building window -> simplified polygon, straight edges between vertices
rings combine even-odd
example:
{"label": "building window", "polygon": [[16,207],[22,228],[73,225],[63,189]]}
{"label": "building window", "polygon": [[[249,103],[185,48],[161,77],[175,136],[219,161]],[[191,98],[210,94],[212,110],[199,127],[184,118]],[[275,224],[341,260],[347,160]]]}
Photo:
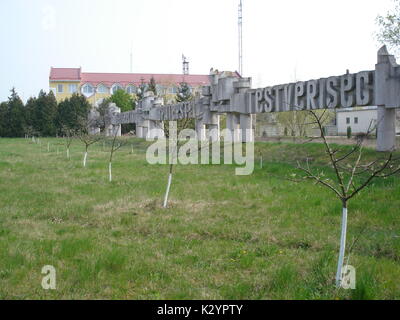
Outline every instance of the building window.
{"label": "building window", "polygon": [[112,94],[114,94],[119,90],[123,90],[123,88],[118,84],[116,84],[112,86]]}
{"label": "building window", "polygon": [[58,93],[63,93],[63,85],[62,84],[58,84],[57,89]]}
{"label": "building window", "polygon": [[92,95],[94,91],[94,87],[90,84],[85,84],[82,88],[82,93],[87,97]]}
{"label": "building window", "polygon": [[101,84],[98,86],[98,93],[104,93],[102,94],[108,93],[108,89],[105,85]]}
{"label": "building window", "polygon": [[168,93],[171,94],[176,94],[177,92],[177,88],[173,86],[168,88]]}
{"label": "building window", "polygon": [[355,117],[354,120],[354,124],[358,124],[358,117]]}
{"label": "building window", "polygon": [[76,93],[78,88],[77,89],[77,84],[69,84],[69,92],[73,94],[74,93]]}
{"label": "building window", "polygon": [[346,120],[346,124],[350,124],[350,117],[347,117]]}
{"label": "building window", "polygon": [[162,85],[157,84],[156,87],[157,93],[162,95],[165,94],[165,87]]}
{"label": "building window", "polygon": [[132,85],[131,85],[127,87],[127,93],[131,94],[135,94],[137,91],[136,87]]}

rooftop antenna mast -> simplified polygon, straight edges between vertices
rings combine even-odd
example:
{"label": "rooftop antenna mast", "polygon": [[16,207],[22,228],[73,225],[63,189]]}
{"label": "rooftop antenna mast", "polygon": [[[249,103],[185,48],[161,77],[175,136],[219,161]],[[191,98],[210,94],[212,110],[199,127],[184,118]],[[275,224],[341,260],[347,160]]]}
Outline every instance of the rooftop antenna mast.
{"label": "rooftop antenna mast", "polygon": [[240,0],[238,14],[238,33],[239,53],[239,74],[242,75],[243,75],[243,40],[242,25],[243,21],[242,0]]}
{"label": "rooftop antenna mast", "polygon": [[187,60],[187,56],[186,58],[182,53],[183,69],[183,75],[189,75],[189,61]]}

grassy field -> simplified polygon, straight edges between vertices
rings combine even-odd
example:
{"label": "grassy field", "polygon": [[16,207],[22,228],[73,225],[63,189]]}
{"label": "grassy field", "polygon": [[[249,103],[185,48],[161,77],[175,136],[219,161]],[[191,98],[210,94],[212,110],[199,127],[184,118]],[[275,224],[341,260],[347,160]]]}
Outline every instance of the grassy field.
{"label": "grassy field", "polygon": [[[145,159],[146,142],[133,140],[134,154],[129,145],[115,155],[113,182],[108,182],[108,155],[99,143],[89,151],[88,168],[82,168],[83,147],[77,140],[72,144],[71,161],[67,161],[62,139],[42,139],[41,146],[24,139],[0,139],[0,299],[400,299],[400,183],[398,177],[376,182],[349,204],[348,244],[358,237],[348,262],[357,269],[357,290],[337,290],[334,285],[340,231],[341,205],[332,193],[310,182],[299,184],[277,178],[279,174],[291,174],[293,161],[310,154],[319,166],[325,165],[320,156],[323,147],[319,144],[258,143],[257,148],[265,160],[263,170],[257,166],[252,176],[236,176],[232,165],[177,166],[170,194],[170,208],[162,209],[162,202],[167,180],[168,167],[160,165],[148,165]],[[53,265],[57,271],[57,290],[43,290],[41,268],[45,265]],[[374,151],[368,150],[367,157],[374,157]],[[47,153],[47,141],[52,145]]]}

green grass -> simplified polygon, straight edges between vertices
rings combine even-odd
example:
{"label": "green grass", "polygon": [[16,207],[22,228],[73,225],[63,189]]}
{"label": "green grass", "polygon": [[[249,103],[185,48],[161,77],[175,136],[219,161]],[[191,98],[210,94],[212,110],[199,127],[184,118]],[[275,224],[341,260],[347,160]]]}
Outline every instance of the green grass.
{"label": "green grass", "polygon": [[[132,139],[136,151],[130,155],[131,147],[127,146],[116,154],[113,166],[113,183],[108,182],[108,155],[99,144],[89,150],[88,168],[82,168],[83,146],[74,140],[71,152],[72,159],[68,162],[61,139],[42,139],[42,146],[23,139],[0,139],[0,299],[400,299],[400,185],[398,177],[376,182],[351,202],[349,208],[348,244],[364,230],[350,257],[350,264],[357,269],[357,290],[337,290],[334,285],[340,231],[341,205],[331,192],[309,182],[298,184],[278,178],[274,175],[293,173],[292,163],[309,155],[314,159],[313,164],[322,167],[326,165],[320,155],[323,150],[320,144],[301,145],[277,143],[258,143],[257,147],[265,161],[263,170],[257,167],[252,176],[236,176],[233,165],[177,166],[170,194],[170,208],[162,209],[162,202],[166,186],[168,166],[146,164],[145,155],[147,142]],[[57,271],[57,290],[43,290],[41,268],[45,265],[53,265]],[[367,150],[366,157],[372,158],[377,154],[372,150]],[[47,152],[47,141],[51,142],[51,151]]]}

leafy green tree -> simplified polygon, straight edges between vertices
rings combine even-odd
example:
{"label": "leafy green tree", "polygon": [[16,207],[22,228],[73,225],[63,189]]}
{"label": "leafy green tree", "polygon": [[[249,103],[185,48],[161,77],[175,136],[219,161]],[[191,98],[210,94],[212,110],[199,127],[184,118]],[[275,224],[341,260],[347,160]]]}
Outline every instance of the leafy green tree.
{"label": "leafy green tree", "polygon": [[120,89],[115,92],[108,100],[108,102],[112,102],[116,104],[119,109],[120,107],[121,111],[121,112],[125,112],[130,111],[135,109],[135,102],[131,95],[123,90]]}
{"label": "leafy green tree", "polygon": [[157,95],[157,90],[156,83],[154,77],[151,77],[151,78],[146,91],[149,92],[149,91],[153,92],[156,97]]}
{"label": "leafy green tree", "polygon": [[377,18],[377,23],[380,28],[377,34],[377,38],[382,44],[386,44],[390,47],[394,49],[400,49],[400,0],[394,0],[395,6],[393,11],[389,12],[384,16],[379,15]]}
{"label": "leafy green tree", "polygon": [[[125,112],[129,111],[134,110],[136,106],[136,102],[129,93],[128,93],[123,90],[117,90],[110,98],[106,100],[106,103],[112,102],[116,104],[119,109],[120,107],[121,111],[121,112]],[[121,133],[124,134],[134,130],[134,124],[123,124],[121,127]]]}
{"label": "leafy green tree", "polygon": [[14,87],[11,91],[11,95],[8,101],[8,121],[9,130],[7,136],[12,137],[23,137],[25,133],[24,132],[24,128],[26,127],[25,122],[25,109],[24,105],[22,101],[15,90]]}
{"label": "leafy green tree", "polygon": [[178,91],[175,98],[177,102],[182,102],[189,101],[193,99],[193,95],[191,89],[187,83],[185,82],[183,82],[179,84]]}

